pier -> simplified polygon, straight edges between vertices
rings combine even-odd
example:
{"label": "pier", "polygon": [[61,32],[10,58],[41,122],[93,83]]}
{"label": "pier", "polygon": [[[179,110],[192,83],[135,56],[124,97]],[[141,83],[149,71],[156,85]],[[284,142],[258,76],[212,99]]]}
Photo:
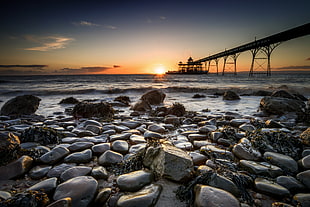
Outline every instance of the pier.
{"label": "pier", "polygon": [[[250,51],[252,55],[251,65],[249,71],[249,76],[253,76],[255,74],[265,74],[270,77],[271,73],[271,54],[277,46],[286,41],[300,37],[305,36],[310,34],[310,23],[309,23],[275,34],[261,39],[256,40],[256,39],[252,42],[244,44],[240,46],[217,53],[197,60],[188,60],[189,65],[185,64],[179,63],[179,73],[182,73],[182,70],[187,72],[187,68],[199,68],[199,71],[203,71],[204,73],[208,73],[211,66],[216,66],[216,73],[219,74],[219,60],[223,58],[222,76],[226,73],[227,64],[231,64],[233,67],[233,74],[237,75],[237,60],[240,54],[246,51]],[[268,63],[266,64],[262,63],[261,61]],[[204,64],[204,69],[202,68],[202,64]],[[260,71],[256,70],[259,69]]]}

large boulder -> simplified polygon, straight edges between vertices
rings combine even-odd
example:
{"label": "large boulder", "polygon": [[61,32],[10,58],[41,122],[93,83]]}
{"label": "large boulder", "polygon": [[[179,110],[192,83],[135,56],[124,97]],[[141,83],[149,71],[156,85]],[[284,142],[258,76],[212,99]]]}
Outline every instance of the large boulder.
{"label": "large boulder", "polygon": [[38,108],[40,103],[41,99],[35,96],[31,95],[25,95],[21,96],[18,96],[8,101],[2,106],[0,114],[9,116],[10,115],[18,116],[23,115],[27,115],[34,114]]}
{"label": "large boulder", "polygon": [[232,91],[226,91],[223,96],[223,100],[240,100],[240,99],[239,95]]}
{"label": "large boulder", "polygon": [[20,149],[20,142],[19,138],[12,133],[7,133],[3,132],[1,133],[0,134],[0,158],[1,156],[0,162],[0,166],[4,165],[12,161],[17,158],[17,153]]}
{"label": "large boulder", "polygon": [[143,162],[143,164],[153,170],[157,175],[162,176],[175,181],[180,182],[184,181],[188,179],[192,176],[193,166],[193,162],[191,157],[187,153],[182,150],[170,145],[166,144],[162,144],[157,147],[149,147],[146,152]]}
{"label": "large boulder", "polygon": [[142,95],[141,100],[146,102],[152,105],[157,105],[163,103],[164,100],[166,96],[161,90],[151,90],[153,91],[149,91]]}
{"label": "large boulder", "polygon": [[6,180],[15,178],[21,176],[27,172],[31,169],[33,163],[33,159],[30,157],[26,155],[25,155],[5,166],[1,166],[0,169],[0,180]]}
{"label": "large boulder", "polygon": [[72,115],[76,118],[80,118],[85,117],[83,118],[99,117],[104,119],[108,119],[108,120],[112,119],[112,118],[114,114],[114,110],[110,104],[106,102],[95,103],[81,102],[83,103],[79,103],[73,108]]}
{"label": "large boulder", "polygon": [[294,112],[298,113],[303,112],[303,111],[305,107],[306,106],[304,102],[299,100],[285,98],[279,97],[265,97],[261,99],[260,104],[260,109],[265,112],[269,114],[283,115],[284,114],[288,112]]}

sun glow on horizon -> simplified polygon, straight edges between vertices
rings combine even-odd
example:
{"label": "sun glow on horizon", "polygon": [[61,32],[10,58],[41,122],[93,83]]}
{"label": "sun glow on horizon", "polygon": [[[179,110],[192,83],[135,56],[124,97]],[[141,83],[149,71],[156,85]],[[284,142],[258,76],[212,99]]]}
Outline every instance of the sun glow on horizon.
{"label": "sun glow on horizon", "polygon": [[158,75],[160,75],[165,74],[166,70],[166,68],[162,65],[157,65],[154,69],[154,73]]}

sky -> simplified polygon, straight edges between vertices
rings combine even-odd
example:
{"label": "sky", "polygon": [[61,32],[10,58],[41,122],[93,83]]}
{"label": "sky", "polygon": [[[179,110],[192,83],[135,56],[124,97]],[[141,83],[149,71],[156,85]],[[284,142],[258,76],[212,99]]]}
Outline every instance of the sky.
{"label": "sky", "polygon": [[[114,1],[96,0],[46,0],[42,1],[24,0],[2,0],[0,4],[0,75],[53,74],[128,74],[157,73],[161,71],[176,70],[179,61],[186,62],[189,56],[198,59],[262,38],[310,22],[310,0],[216,0],[212,1],[182,0],[143,0],[120,0]],[[272,53],[271,62],[273,70],[310,70],[310,35],[281,43]],[[251,52],[240,53],[237,64],[238,71],[248,71],[251,63]]]}

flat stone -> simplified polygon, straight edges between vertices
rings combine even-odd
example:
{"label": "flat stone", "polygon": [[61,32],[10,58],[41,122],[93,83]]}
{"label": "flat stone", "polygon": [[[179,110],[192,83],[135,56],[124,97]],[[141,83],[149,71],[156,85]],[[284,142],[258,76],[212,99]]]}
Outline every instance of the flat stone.
{"label": "flat stone", "polygon": [[300,191],[306,188],[305,187],[305,186],[295,178],[291,176],[280,176],[276,178],[276,182],[280,185],[286,188],[290,191],[297,192],[295,191]]}
{"label": "flat stone", "polygon": [[226,191],[232,194],[237,197],[241,196],[240,195],[240,192],[238,188],[232,181],[227,178],[216,173],[214,173],[211,177],[210,182],[209,180],[208,185],[214,187],[225,190]]}
{"label": "flat stone", "polygon": [[154,207],[160,195],[162,188],[160,185],[152,184],[148,186],[145,186],[144,188],[137,192],[122,196],[118,199],[117,204],[118,207]]}
{"label": "flat stone", "polygon": [[138,121],[134,121],[133,120],[129,121],[125,121],[120,123],[120,125],[126,126],[127,127],[131,129],[134,129],[140,126],[142,124]]}
{"label": "flat stone", "polygon": [[282,169],[278,167],[265,162],[258,162],[246,160],[240,160],[240,166],[246,169],[251,173],[253,173],[257,175],[268,176],[275,178],[283,174],[283,173]]}
{"label": "flat stone", "polygon": [[207,125],[203,126],[198,129],[199,131],[199,133],[203,134],[207,134],[207,133],[215,131],[217,128],[216,126],[212,125]]}
{"label": "flat stone", "polygon": [[76,152],[71,154],[64,158],[64,162],[71,163],[85,163],[89,162],[92,158],[92,151],[89,149],[87,149],[81,152]]}
{"label": "flat stone", "polygon": [[144,134],[144,137],[147,138],[155,138],[162,139],[163,138],[161,134],[154,132],[150,131],[146,131]]}
{"label": "flat stone", "polygon": [[118,152],[122,154],[126,154],[128,152],[129,146],[127,142],[123,140],[117,140],[113,142],[112,145],[112,150],[116,152]]}
{"label": "flat stone", "polygon": [[239,142],[238,144],[234,145],[232,151],[236,157],[240,158],[238,159],[251,160],[256,161],[260,159],[261,157],[261,153],[253,148],[251,142],[247,139],[246,138],[242,138]]}
{"label": "flat stone", "polygon": [[302,166],[306,169],[309,169],[310,167],[310,155],[306,155],[308,156],[303,157],[301,161]]}
{"label": "flat stone", "polygon": [[203,146],[209,145],[212,143],[210,141],[204,140],[200,140],[196,141],[193,141],[193,145],[195,149],[199,149]]}
{"label": "flat stone", "polygon": [[99,122],[95,120],[87,120],[81,124],[85,125],[83,126],[86,127],[88,125],[94,125],[100,127],[102,127],[102,124]]}
{"label": "flat stone", "polygon": [[52,192],[56,189],[57,185],[57,179],[55,176],[54,178],[50,178],[42,181],[34,185],[27,189],[28,192],[28,190],[37,191],[41,191],[43,190],[46,194],[47,192],[47,194]]}
{"label": "flat stone", "polygon": [[193,164],[192,159],[187,153],[182,150],[167,144],[163,144],[158,147],[154,148],[155,147],[149,147],[146,152],[144,157],[143,164],[148,167],[154,171],[159,175],[178,182],[189,179],[193,170]]}
{"label": "flat stone", "polygon": [[121,125],[117,126],[119,125],[115,125],[114,129],[115,129],[117,133],[123,133],[121,132],[131,129],[129,127]]}
{"label": "flat stone", "polygon": [[241,124],[239,127],[240,130],[247,132],[252,132],[256,130],[256,127],[251,124],[247,123],[243,123],[245,124]]}
{"label": "flat stone", "polygon": [[256,178],[254,184],[255,182],[255,188],[259,191],[267,195],[271,195],[279,197],[283,197],[291,195],[288,189],[276,183],[270,181],[263,178]]}
{"label": "flat stone", "polygon": [[108,173],[106,169],[102,166],[97,166],[93,168],[91,172],[91,176],[95,178],[96,179],[107,179],[108,177]]}
{"label": "flat stone", "polygon": [[30,157],[26,155],[25,155],[5,166],[1,166],[0,169],[0,180],[7,180],[15,178],[23,175],[28,172],[31,168],[32,167],[33,159]]}
{"label": "flat stone", "polygon": [[116,134],[116,130],[112,129],[107,130],[102,132],[104,134],[111,135],[115,135]]}
{"label": "flat stone", "polygon": [[150,131],[160,133],[165,133],[166,129],[165,131],[165,128],[160,125],[156,124],[151,124],[153,125],[149,125],[147,129]]}
{"label": "flat stone", "polygon": [[189,154],[193,160],[194,165],[201,165],[205,163],[205,162],[208,158],[206,156],[201,154],[202,153],[194,152],[190,152]]}
{"label": "flat stone", "polygon": [[298,202],[298,203],[301,207],[305,207],[310,206],[310,193],[297,193],[299,194],[295,194],[293,197],[294,200]]}
{"label": "flat stone", "polygon": [[206,140],[207,138],[208,137],[204,134],[189,134],[188,137],[189,141],[192,142],[198,140]]}
{"label": "flat stone", "polygon": [[92,168],[91,167],[83,166],[76,166],[72,167],[64,171],[60,176],[60,180],[63,182],[75,177],[88,175],[92,170]]}
{"label": "flat stone", "polygon": [[265,123],[266,127],[269,128],[284,128],[284,125],[280,123],[273,120],[267,120]]}
{"label": "flat stone", "polygon": [[53,166],[42,165],[44,166],[36,166],[31,169],[28,174],[32,179],[40,179],[46,176],[48,172],[52,167]]}
{"label": "flat stone", "polygon": [[297,174],[296,178],[300,181],[309,189],[310,189],[310,170],[306,170],[308,171],[304,171]]}
{"label": "flat stone", "polygon": [[296,161],[292,158],[289,156],[278,153],[272,152],[265,152],[264,154],[264,158],[270,162],[270,163],[279,167],[285,171],[287,171],[295,173],[298,171],[298,165]]}
{"label": "flat stone", "polygon": [[87,125],[85,128],[85,130],[90,131],[96,134],[98,134],[102,133],[102,128],[98,126],[94,125]]}
{"label": "flat stone", "polygon": [[76,128],[71,131],[71,132],[75,134],[79,137],[92,136],[96,136],[97,134],[91,131],[84,129],[80,129]]}
{"label": "flat stone", "polygon": [[191,142],[181,142],[174,144],[175,147],[183,150],[192,150],[193,148],[193,146]]}
{"label": "flat stone", "polygon": [[236,127],[242,126],[241,125],[246,123],[247,124],[251,123],[250,122],[250,120],[248,119],[233,119],[230,121],[230,125]]}
{"label": "flat stone", "polygon": [[64,163],[57,165],[53,167],[53,168],[48,171],[47,176],[48,177],[60,177],[60,176],[62,173],[63,172],[68,169],[74,166],[76,166],[76,164],[74,163],[66,164],[68,163]]}
{"label": "flat stone", "polygon": [[145,136],[135,135],[137,134],[132,134],[129,139],[130,141],[130,143],[135,144],[146,143],[146,141],[144,137]]}
{"label": "flat stone", "polygon": [[53,148],[52,150],[46,153],[39,158],[39,160],[43,163],[49,164],[53,164],[59,161],[70,153],[70,152],[67,148],[60,146]]}
{"label": "flat stone", "polygon": [[90,142],[76,142],[72,144],[68,147],[67,148],[72,152],[80,151],[91,148],[93,145],[94,147],[94,143]]}
{"label": "flat stone", "polygon": [[194,207],[224,207],[228,206],[233,207],[240,207],[240,204],[238,200],[230,193],[221,189],[205,185],[196,185],[194,189],[195,195]]}
{"label": "flat stone", "polygon": [[97,190],[98,184],[98,182],[93,178],[89,176],[80,176],[71,179],[57,186],[53,198],[54,200],[58,200],[63,198],[70,197],[72,200],[72,206],[77,207],[87,207],[92,201],[94,197]]}
{"label": "flat stone", "polygon": [[110,142],[112,142],[118,140],[128,140],[132,134],[133,133],[124,133],[122,134],[111,135],[110,138]]}
{"label": "flat stone", "polygon": [[101,154],[108,150],[110,150],[111,146],[110,148],[110,143],[100,143],[102,144],[97,144],[93,146],[91,147],[93,148],[91,148],[94,154]]}
{"label": "flat stone", "polygon": [[122,162],[123,158],[123,155],[117,152],[111,151],[112,150],[108,150],[102,154],[99,158],[98,161],[99,165],[107,166],[112,164],[116,164]]}
{"label": "flat stone", "polygon": [[122,191],[129,191],[131,192],[140,190],[143,187],[149,184],[153,181],[153,177],[154,177],[152,172],[148,172],[143,170],[138,170],[140,171],[136,171],[129,173],[120,175],[117,179],[116,182],[119,187]]}

